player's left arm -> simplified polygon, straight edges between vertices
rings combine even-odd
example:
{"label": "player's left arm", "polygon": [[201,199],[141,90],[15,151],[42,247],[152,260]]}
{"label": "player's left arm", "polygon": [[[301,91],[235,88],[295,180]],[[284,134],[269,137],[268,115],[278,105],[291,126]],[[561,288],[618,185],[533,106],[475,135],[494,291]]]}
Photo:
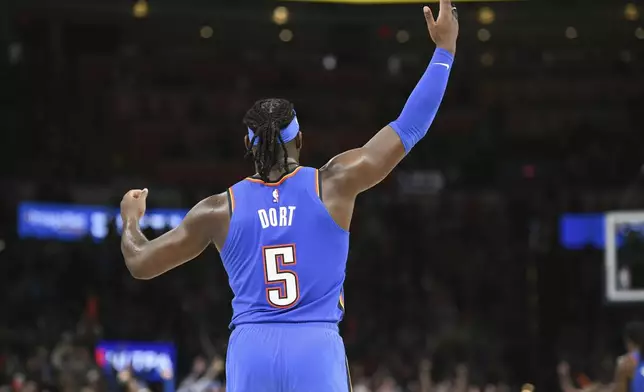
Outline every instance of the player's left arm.
{"label": "player's left arm", "polygon": [[615,373],[615,377],[614,384],[615,385],[614,392],[628,392],[629,387],[629,383],[632,377],[635,370],[635,363],[633,357],[626,355],[619,358],[618,361]]}
{"label": "player's left arm", "polygon": [[455,54],[459,27],[456,13],[449,0],[441,0],[439,15],[436,21],[429,7],[424,7],[424,15],[430,35],[436,44],[436,49],[428,67],[409,97],[399,117],[383,128],[362,147],[345,152],[335,157],[321,169],[323,178],[338,184],[338,188],[347,193],[350,198],[380,183],[427,133],[438,111],[446,89]]}
{"label": "player's left arm", "polygon": [[123,232],[121,240],[121,249],[127,266],[133,277],[139,279],[152,279],[197,257],[211,242],[214,236],[219,236],[219,232],[227,229],[228,210],[226,194],[212,196],[201,201],[190,210],[179,226],[153,240],[148,240],[142,232],[138,222],[145,212],[148,190],[143,190],[132,190],[125,195],[121,203],[121,213],[123,220]]}

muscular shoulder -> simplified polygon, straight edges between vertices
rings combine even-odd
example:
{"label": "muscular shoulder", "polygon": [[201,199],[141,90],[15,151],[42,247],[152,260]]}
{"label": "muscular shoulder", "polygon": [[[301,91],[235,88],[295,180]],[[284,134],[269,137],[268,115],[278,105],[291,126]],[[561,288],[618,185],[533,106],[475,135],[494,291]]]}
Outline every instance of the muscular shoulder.
{"label": "muscular shoulder", "polygon": [[336,187],[340,190],[351,191],[355,178],[351,178],[360,172],[358,170],[352,170],[361,163],[362,158],[358,149],[354,150],[350,150],[333,158],[319,170],[322,181],[329,184],[333,187]]}
{"label": "muscular shoulder", "polygon": [[202,209],[204,213],[206,212],[210,214],[217,214],[228,213],[228,198],[226,192],[210,196],[204,199],[198,203],[195,207]]}
{"label": "muscular shoulder", "polygon": [[348,169],[360,163],[362,157],[360,153],[360,149],[353,149],[345,152],[333,158],[328,162],[323,167],[318,170],[326,176],[341,176],[345,174]]}
{"label": "muscular shoulder", "polygon": [[227,220],[229,215],[229,210],[227,194],[223,193],[207,197],[202,200],[193,207],[186,218],[192,218],[196,221],[200,221],[200,225],[207,224],[205,225],[219,224],[223,220]]}
{"label": "muscular shoulder", "polygon": [[196,204],[186,217],[186,221],[191,221],[200,231],[208,234],[212,242],[220,249],[225,241],[228,231],[230,219],[228,197],[226,192],[208,197]]}

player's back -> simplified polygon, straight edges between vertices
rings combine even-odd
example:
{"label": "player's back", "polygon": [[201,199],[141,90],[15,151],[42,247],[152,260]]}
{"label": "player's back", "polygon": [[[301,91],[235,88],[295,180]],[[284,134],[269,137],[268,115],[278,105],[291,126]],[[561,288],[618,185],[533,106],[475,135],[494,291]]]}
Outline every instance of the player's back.
{"label": "player's back", "polygon": [[631,380],[630,392],[644,392],[644,361],[643,361],[640,353],[634,353],[633,358],[636,362],[635,371]]}
{"label": "player's back", "polygon": [[314,322],[339,323],[343,314],[343,289],[349,241],[349,233],[336,224],[325,207],[320,196],[321,184],[317,170],[309,167],[299,167],[274,183],[266,183],[256,178],[247,178],[229,189],[231,216],[228,237],[222,250],[221,255],[234,294],[232,327],[255,323],[299,323]]}

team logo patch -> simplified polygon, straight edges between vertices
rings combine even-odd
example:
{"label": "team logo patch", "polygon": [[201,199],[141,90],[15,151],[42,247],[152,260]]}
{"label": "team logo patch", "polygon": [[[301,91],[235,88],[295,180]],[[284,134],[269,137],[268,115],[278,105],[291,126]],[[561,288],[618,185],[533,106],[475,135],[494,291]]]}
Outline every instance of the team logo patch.
{"label": "team logo patch", "polygon": [[279,201],[279,194],[278,189],[275,189],[272,194],[273,198],[273,203],[278,203]]}

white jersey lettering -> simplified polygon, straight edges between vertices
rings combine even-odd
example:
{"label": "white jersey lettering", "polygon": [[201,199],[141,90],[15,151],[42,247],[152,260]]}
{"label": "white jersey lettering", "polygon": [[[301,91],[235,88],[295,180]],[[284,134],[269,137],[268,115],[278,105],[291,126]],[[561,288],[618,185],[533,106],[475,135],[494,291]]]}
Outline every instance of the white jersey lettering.
{"label": "white jersey lettering", "polygon": [[293,223],[294,213],[297,207],[293,206],[287,206],[285,207],[262,209],[258,210],[258,215],[262,229],[266,229],[270,227],[291,227]]}

